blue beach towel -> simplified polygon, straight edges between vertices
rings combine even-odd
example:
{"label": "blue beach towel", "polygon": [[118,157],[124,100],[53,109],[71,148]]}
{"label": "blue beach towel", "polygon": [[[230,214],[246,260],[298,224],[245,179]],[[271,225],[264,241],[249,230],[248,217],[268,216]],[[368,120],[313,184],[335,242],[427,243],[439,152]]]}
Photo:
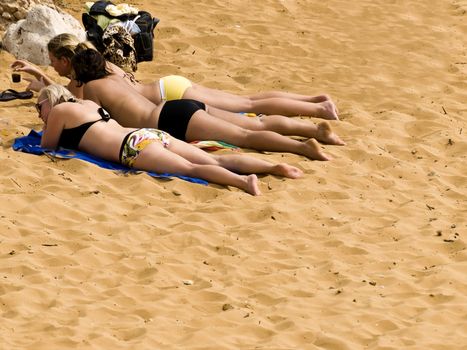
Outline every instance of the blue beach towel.
{"label": "blue beach towel", "polygon": [[[77,158],[97,165],[103,168],[108,169],[131,173],[136,173],[140,172],[124,166],[120,164],[107,161],[83,152],[65,149],[61,148],[55,151],[48,150],[44,149],[40,146],[41,134],[33,130],[26,136],[16,138],[12,147],[15,151],[19,151],[38,155],[47,154],[54,157],[67,159],[72,158]],[[151,176],[158,178],[169,178],[176,177],[190,182],[207,185],[207,181],[201,179],[167,173],[161,174],[150,172],[146,172]]]}

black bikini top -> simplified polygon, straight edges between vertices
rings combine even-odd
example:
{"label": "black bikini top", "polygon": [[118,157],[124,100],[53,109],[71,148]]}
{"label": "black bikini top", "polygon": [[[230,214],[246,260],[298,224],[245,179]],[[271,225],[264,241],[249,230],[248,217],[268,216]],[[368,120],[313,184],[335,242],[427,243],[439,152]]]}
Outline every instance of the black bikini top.
{"label": "black bikini top", "polygon": [[95,123],[102,120],[107,122],[110,118],[110,114],[101,107],[97,110],[101,117],[100,119],[82,124],[76,127],[62,130],[58,144],[61,147],[71,149],[78,149],[78,146],[82,138],[88,129]]}

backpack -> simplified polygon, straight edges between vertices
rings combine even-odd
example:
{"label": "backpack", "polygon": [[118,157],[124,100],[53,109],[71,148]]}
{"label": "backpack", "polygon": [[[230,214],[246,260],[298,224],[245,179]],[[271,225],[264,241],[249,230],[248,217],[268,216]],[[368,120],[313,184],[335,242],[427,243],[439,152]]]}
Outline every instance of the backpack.
{"label": "backpack", "polygon": [[91,7],[88,13],[82,13],[82,21],[86,31],[87,39],[92,42],[98,51],[102,53],[106,50],[105,45],[102,39],[105,31],[99,25],[97,19],[101,14],[109,19],[117,19],[121,21],[133,21],[139,29],[138,33],[132,35],[133,38],[136,58],[136,62],[149,61],[153,61],[153,48],[154,30],[159,21],[159,20],[146,11],[138,11],[138,14],[125,14],[118,16],[113,16],[105,10],[108,5],[113,5],[113,3],[109,1],[96,1]]}

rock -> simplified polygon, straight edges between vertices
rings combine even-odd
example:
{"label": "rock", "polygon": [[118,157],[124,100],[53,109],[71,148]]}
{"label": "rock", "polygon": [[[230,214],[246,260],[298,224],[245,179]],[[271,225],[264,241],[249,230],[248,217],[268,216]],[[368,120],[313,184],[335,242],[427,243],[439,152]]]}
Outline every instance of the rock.
{"label": "rock", "polygon": [[48,65],[49,61],[47,49],[47,44],[51,38],[62,33],[68,33],[76,35],[80,40],[84,41],[86,37],[85,31],[79,22],[69,14],[55,10],[47,6],[42,5],[38,5],[31,8],[27,14],[26,18],[11,24],[7,27],[3,40],[3,48],[19,59],[25,59],[35,64],[42,65]]}
{"label": "rock", "polygon": [[27,14],[25,10],[20,9],[18,10],[17,11],[13,13],[13,15],[16,20],[20,20],[25,18]]}

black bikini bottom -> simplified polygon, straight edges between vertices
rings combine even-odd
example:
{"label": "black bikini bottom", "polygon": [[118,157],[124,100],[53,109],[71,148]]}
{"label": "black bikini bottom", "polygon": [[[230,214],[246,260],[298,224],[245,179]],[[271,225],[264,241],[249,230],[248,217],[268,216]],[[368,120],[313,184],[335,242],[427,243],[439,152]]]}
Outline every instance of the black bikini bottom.
{"label": "black bikini bottom", "polygon": [[205,104],[196,100],[186,99],[179,100],[166,101],[160,113],[157,128],[169,133],[172,136],[178,139],[185,141],[188,124],[194,113],[201,109],[205,111]]}

